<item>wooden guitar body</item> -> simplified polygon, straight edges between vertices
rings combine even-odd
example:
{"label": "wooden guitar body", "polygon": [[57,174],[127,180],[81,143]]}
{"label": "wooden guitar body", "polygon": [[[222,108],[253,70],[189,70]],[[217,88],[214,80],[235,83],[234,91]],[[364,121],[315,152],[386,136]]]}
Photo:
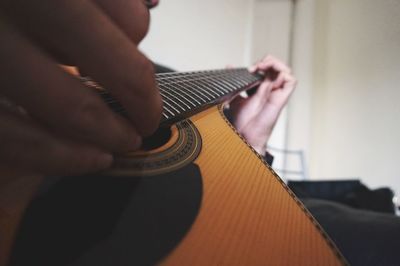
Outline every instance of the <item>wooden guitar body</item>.
{"label": "wooden guitar body", "polygon": [[202,139],[202,150],[195,162],[201,169],[203,189],[201,206],[197,217],[190,230],[177,247],[160,263],[167,265],[334,265],[343,264],[341,257],[332,243],[300,202],[266,163],[235,131],[224,116],[221,108],[215,107],[205,112],[195,116],[190,119],[199,131]]}
{"label": "wooden guitar body", "polygon": [[[240,265],[340,265],[346,263],[335,247],[316,222],[268,165],[235,131],[224,116],[220,105],[203,111],[172,127],[171,135],[164,145],[149,151],[137,152],[117,160],[115,168],[106,174],[80,177],[46,178],[22,217],[11,254],[10,265]],[[142,164],[133,163],[139,157]]]}

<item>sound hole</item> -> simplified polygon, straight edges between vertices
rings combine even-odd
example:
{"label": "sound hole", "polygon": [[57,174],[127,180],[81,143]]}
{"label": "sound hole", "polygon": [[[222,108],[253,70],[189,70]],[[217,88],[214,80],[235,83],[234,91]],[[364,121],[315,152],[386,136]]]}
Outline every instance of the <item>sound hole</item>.
{"label": "sound hole", "polygon": [[174,171],[181,168],[194,161],[200,153],[202,144],[200,133],[195,126],[190,120],[185,120],[178,123],[171,128],[165,128],[160,130],[150,138],[145,141],[143,146],[145,150],[137,152],[127,153],[129,154],[114,157],[114,162],[112,168],[106,172],[108,175],[121,176],[152,176]]}
{"label": "sound hole", "polygon": [[170,128],[168,127],[161,127],[163,128],[159,128],[153,135],[144,139],[141,148],[146,151],[154,150],[155,149],[160,147],[164,145],[170,140],[172,133]]}

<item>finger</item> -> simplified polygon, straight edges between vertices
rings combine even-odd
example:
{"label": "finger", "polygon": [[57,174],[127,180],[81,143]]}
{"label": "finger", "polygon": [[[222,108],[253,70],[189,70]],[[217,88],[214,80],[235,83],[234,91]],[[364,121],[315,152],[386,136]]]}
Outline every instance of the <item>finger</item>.
{"label": "finger", "polygon": [[0,155],[0,164],[10,169],[18,169],[18,172],[24,173],[41,174],[76,174],[102,170],[108,168],[112,162],[112,156],[99,149],[90,146],[68,141],[58,138],[41,128],[31,120],[8,112],[0,108],[0,140],[1,144]]}
{"label": "finger", "polygon": [[283,76],[283,83],[281,89],[281,96],[283,100],[281,100],[285,103],[287,102],[290,96],[293,92],[296,87],[297,81],[293,76],[287,73],[286,72]]}
{"label": "finger", "polygon": [[[286,66],[283,62],[270,56],[266,57],[266,58],[250,68],[249,71],[253,73],[258,71],[264,73],[265,79],[265,80],[276,81],[282,72],[289,73],[291,72],[290,68]],[[280,79],[279,81],[280,85],[282,82]]]}
{"label": "finger", "polygon": [[273,86],[273,89],[278,89],[283,88],[284,85],[286,81],[288,73],[284,72],[280,72],[278,75],[278,77],[272,82]]}
{"label": "finger", "polygon": [[257,90],[257,91],[252,97],[257,99],[258,100],[258,104],[261,106],[267,101],[270,95],[273,88],[272,83],[267,81],[264,81],[259,87]]}
{"label": "finger", "polygon": [[296,87],[296,86],[298,82],[296,78],[292,75],[288,73],[287,72],[285,79],[285,86]]}
{"label": "finger", "polygon": [[285,81],[284,82],[283,88],[286,92],[288,95],[288,97],[292,94],[295,89],[297,85],[297,79],[293,76],[290,74],[286,73],[285,77],[284,78]]}
{"label": "finger", "polygon": [[[98,5],[124,32],[132,41],[138,44],[143,37],[146,32],[147,32],[147,28],[142,28],[137,26],[139,25],[143,26],[142,19],[144,18],[149,19],[148,8],[143,8],[145,4],[145,1],[127,0],[94,0]],[[148,21],[145,23],[148,24]]]}
{"label": "finger", "polygon": [[275,70],[273,71],[280,72],[285,72],[290,73],[291,71],[289,67],[288,67],[284,64],[278,61],[262,61],[258,66],[258,68],[262,71]]}
{"label": "finger", "polygon": [[[12,19],[41,46],[53,51],[57,51],[73,61],[81,69],[110,91],[112,95],[120,101],[125,108],[130,119],[141,135],[147,135],[153,132],[158,126],[162,111],[161,98],[155,82],[153,65],[138,49],[107,15],[93,1],[67,0],[43,0],[41,1],[7,1],[6,10],[8,17]],[[137,16],[139,21],[135,26],[143,37],[148,26],[148,17],[144,17],[149,12],[143,11],[146,7],[142,4],[132,11],[131,17]]]}
{"label": "finger", "polygon": [[84,87],[74,78],[60,68],[53,62],[11,29],[3,24],[0,24],[0,32],[3,38],[0,44],[0,74],[1,93],[18,105],[22,106],[30,115],[55,132],[73,137],[82,141],[88,141],[112,152],[125,151],[137,148],[140,144],[140,139],[136,130],[120,117],[114,114],[94,92]]}
{"label": "finger", "polygon": [[286,72],[291,73],[291,69],[281,60],[273,56],[269,55],[262,60],[261,65],[265,64],[268,65],[272,66],[275,70],[280,72],[282,71]]}

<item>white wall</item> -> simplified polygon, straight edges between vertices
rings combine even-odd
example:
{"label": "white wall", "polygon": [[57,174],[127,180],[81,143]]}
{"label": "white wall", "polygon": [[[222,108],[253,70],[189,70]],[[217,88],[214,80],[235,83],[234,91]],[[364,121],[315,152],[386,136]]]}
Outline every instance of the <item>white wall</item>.
{"label": "white wall", "polygon": [[[289,64],[290,62],[290,48],[292,9],[292,0],[256,0],[253,3],[253,11],[251,17],[251,35],[250,56],[251,62],[255,62],[268,54],[274,55]],[[286,149],[287,115],[287,111],[284,110],[276,125],[268,145],[273,148]],[[281,153],[277,152],[272,148],[268,151],[275,156],[273,167],[277,170],[284,168],[286,157]]]}
{"label": "white wall", "polygon": [[[400,156],[400,108],[400,52],[400,0],[296,0],[294,45],[292,59],[294,72],[300,82],[287,112],[289,118],[287,148],[305,150],[311,178],[337,178],[360,177],[372,187],[388,185],[400,192],[400,165],[397,161]],[[268,53],[276,54],[285,60],[289,60],[289,45],[291,0],[236,0],[204,1],[192,0],[183,1],[165,0],[153,12],[153,19],[150,33],[141,48],[156,61],[181,70],[220,68],[228,64],[240,66],[248,64]],[[285,147],[286,123],[284,118],[279,124],[274,136],[273,146]]]}
{"label": "white wall", "polygon": [[182,71],[186,70],[201,69],[222,68],[229,64],[240,66],[244,66],[248,57],[247,53],[249,42],[251,0],[222,0],[218,1],[210,0],[204,0],[200,1],[196,0],[168,0],[164,1],[160,1],[160,5],[152,11],[151,30],[141,46],[144,52],[156,61]]}
{"label": "white wall", "polygon": [[400,0],[318,0],[317,4],[315,54],[313,99],[311,172],[312,176],[328,178],[337,177],[360,177],[372,187],[388,185],[400,192],[400,54]]}
{"label": "white wall", "polygon": [[[315,24],[315,2],[319,0],[296,0],[294,7],[294,22],[293,33],[292,56],[292,67],[294,74],[298,81],[297,87],[291,98],[288,109],[287,148],[296,151],[303,151],[305,163],[302,167],[299,156],[288,156],[285,168],[292,170],[304,170],[303,178],[309,178],[308,170],[310,163],[312,136],[312,113],[314,74],[314,69],[313,60],[315,52],[314,46]],[[287,176],[292,179],[301,178],[298,174]]]}
{"label": "white wall", "polygon": [[[291,4],[291,0],[205,0],[201,1],[195,0],[180,1],[176,0],[161,1],[160,6],[152,10],[152,20],[150,32],[141,46],[142,50],[155,61],[183,71],[185,70],[222,68],[229,64],[236,66],[247,66],[268,54],[273,54],[281,58],[286,62],[289,58],[289,47]],[[286,144],[286,116],[285,112],[276,127],[270,143],[273,147],[284,148]],[[281,168],[283,164],[282,158],[278,156],[273,166]]]}

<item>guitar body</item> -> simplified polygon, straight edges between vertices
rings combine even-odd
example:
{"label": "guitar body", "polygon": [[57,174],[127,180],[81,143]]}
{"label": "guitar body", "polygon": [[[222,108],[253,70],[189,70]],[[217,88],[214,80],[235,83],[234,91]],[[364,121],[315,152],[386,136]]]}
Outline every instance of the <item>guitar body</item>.
{"label": "guitar body", "polygon": [[249,145],[237,134],[224,116],[220,108],[215,107],[190,119],[199,131],[203,142],[201,153],[195,162],[200,167],[203,179],[203,197],[198,216],[191,229],[178,246],[160,263],[166,265],[335,265],[342,264],[340,257],[330,241],[322,232],[316,222],[295,197],[287,188],[282,181]]}
{"label": "guitar body", "polygon": [[117,159],[114,169],[107,173],[80,177],[46,178],[24,213],[17,231],[9,261],[11,265],[234,265],[339,265],[347,263],[310,214],[266,163],[235,131],[224,116],[221,106],[215,106],[174,125],[168,138],[162,146],[153,149],[134,153]]}

